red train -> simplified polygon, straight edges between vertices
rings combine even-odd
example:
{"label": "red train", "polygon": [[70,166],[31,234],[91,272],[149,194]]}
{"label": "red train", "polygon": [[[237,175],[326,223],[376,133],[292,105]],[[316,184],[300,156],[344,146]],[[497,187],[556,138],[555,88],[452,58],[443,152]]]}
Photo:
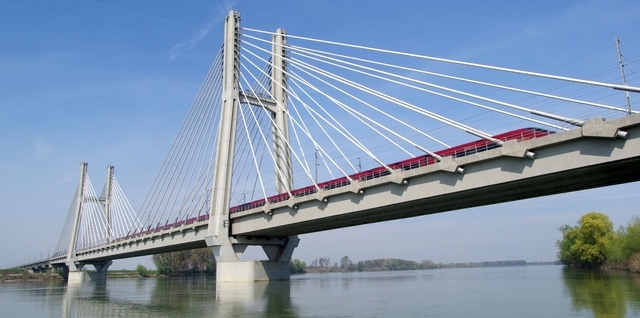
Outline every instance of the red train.
{"label": "red train", "polygon": [[[469,155],[485,151],[499,147],[497,143],[482,139],[434,152],[441,157],[453,156],[455,158]],[[492,138],[504,141],[513,140],[527,140],[548,135],[552,133],[551,131],[539,128],[522,128],[493,136]],[[430,155],[422,155],[387,165],[394,170],[409,170],[436,163],[436,158]],[[349,176],[351,179],[363,181],[378,178],[392,173],[384,167],[380,166],[375,168],[357,173]],[[327,190],[345,186],[350,184],[349,178],[345,177],[335,179],[317,184],[319,188]],[[264,206],[266,202],[265,198],[229,208],[230,214]],[[295,197],[300,197],[316,193],[318,188],[314,185],[309,186],[291,191],[291,195]],[[283,193],[266,198],[271,203],[275,203],[285,201],[290,198],[289,193]]]}
{"label": "red train", "polygon": [[[485,151],[499,147],[499,145],[493,142],[482,139],[476,141],[467,143],[435,152],[438,155],[442,157],[452,156],[457,158]],[[162,225],[158,224],[155,228],[148,227],[137,232],[119,238],[114,241],[120,241],[157,232],[184,225],[188,225],[209,219],[209,214],[204,214],[199,216]],[[513,140],[521,141],[549,135],[554,132],[538,128],[523,128],[493,136],[493,138],[504,141]],[[320,183],[317,186],[313,185],[291,191],[291,195],[295,197],[300,197],[316,193],[319,188],[327,190],[346,186],[350,184],[349,178],[345,177],[335,179]],[[437,159],[430,155],[422,155],[387,165],[394,170],[409,170],[436,163]],[[349,176],[351,179],[363,181],[378,178],[392,173],[384,167],[380,166],[369,170],[360,172]],[[229,208],[230,214],[264,206],[266,202],[265,198]],[[283,193],[266,198],[271,204],[288,200],[290,197],[289,193]]]}

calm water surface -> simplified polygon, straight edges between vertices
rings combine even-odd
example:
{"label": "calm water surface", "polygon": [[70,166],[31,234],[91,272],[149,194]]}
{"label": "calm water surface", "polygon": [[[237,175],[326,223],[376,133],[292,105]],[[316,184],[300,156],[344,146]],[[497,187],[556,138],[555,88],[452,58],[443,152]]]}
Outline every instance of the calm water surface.
{"label": "calm water surface", "polygon": [[103,284],[87,283],[77,286],[67,286],[63,283],[0,283],[0,317],[7,317],[427,317],[640,317],[640,276],[617,271],[599,272],[571,270],[558,266],[525,266],[521,267],[454,269],[415,271],[317,274],[295,276],[288,282],[215,284],[215,279],[201,277],[181,278],[113,279]]}

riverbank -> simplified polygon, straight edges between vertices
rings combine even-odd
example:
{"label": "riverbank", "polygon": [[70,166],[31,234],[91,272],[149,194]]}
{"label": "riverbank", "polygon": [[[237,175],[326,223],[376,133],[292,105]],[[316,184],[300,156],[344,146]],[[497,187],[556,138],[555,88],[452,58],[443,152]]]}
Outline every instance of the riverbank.
{"label": "riverbank", "polygon": [[606,261],[600,268],[604,270],[611,270],[611,269],[628,271],[634,273],[640,273],[640,252],[632,256],[627,260],[623,262]]}
{"label": "riverbank", "polygon": [[[10,269],[8,270],[0,270],[0,282],[13,282],[36,281],[48,281],[65,280],[57,271],[53,270],[41,273],[35,273],[25,269]],[[158,274],[154,271],[150,271],[143,275],[134,270],[116,270],[107,272],[108,278],[135,278],[152,277],[163,276]]]}
{"label": "riverbank", "polygon": [[539,265],[561,265],[558,261],[536,262],[528,262],[524,260],[507,260],[495,261],[473,262],[449,263],[437,263],[430,261],[426,261],[418,262],[410,260],[398,259],[388,259],[377,259],[362,261],[355,263],[349,262],[342,265],[335,264],[332,266],[306,266],[303,264],[298,270],[298,272],[292,272],[292,274],[307,273],[353,272],[369,272],[407,270],[426,270],[456,268],[472,268],[495,267],[530,266]]}
{"label": "riverbank", "polygon": [[0,282],[13,282],[36,281],[51,281],[64,280],[64,278],[55,271],[51,271],[43,273],[34,273],[30,271],[26,270],[4,270],[0,272]]}

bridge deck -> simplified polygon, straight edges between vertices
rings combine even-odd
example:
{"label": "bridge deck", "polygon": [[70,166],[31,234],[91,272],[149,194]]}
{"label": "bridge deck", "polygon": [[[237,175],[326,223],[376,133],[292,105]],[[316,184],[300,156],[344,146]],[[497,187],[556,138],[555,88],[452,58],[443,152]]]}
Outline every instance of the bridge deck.
{"label": "bridge deck", "polygon": [[[405,171],[397,171],[390,175],[365,181],[356,182],[348,186],[321,191],[313,195],[295,198],[263,207],[231,214],[231,235],[246,243],[252,239],[261,244],[277,244],[280,237],[437,213],[467,208],[629,182],[640,180],[640,113],[607,122],[592,120],[582,128],[521,142],[507,142],[503,147],[455,159],[448,158],[440,163]],[[200,218],[195,222],[148,233],[77,253],[77,261],[87,263],[204,247],[210,220]],[[65,264],[65,257],[61,256],[32,263],[33,269]],[[628,133],[626,139],[614,138],[617,128]],[[528,159],[524,155],[528,149],[536,154],[535,159]],[[460,167],[465,169],[464,175],[455,171]]]}
{"label": "bridge deck", "polygon": [[[297,198],[293,201],[270,205],[268,210],[259,208],[231,215],[233,235],[260,236],[283,236],[313,232],[455,210],[466,208],[636,181],[640,180],[640,115],[633,115],[608,122],[591,121],[582,128],[517,143],[507,143],[504,147],[456,159],[452,162],[443,162],[437,165],[420,168],[364,182],[347,189],[338,188],[320,193],[314,198]],[[615,127],[628,132],[627,139],[615,138]],[[528,159],[523,156],[525,149],[536,153],[535,159]],[[451,165],[465,168],[465,174],[455,173]]]}

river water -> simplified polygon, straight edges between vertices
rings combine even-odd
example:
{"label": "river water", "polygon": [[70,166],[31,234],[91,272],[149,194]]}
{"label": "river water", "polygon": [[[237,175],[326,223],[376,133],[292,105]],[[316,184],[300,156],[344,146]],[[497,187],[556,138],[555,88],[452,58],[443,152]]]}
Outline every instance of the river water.
{"label": "river water", "polygon": [[567,269],[561,266],[536,266],[448,269],[409,271],[313,274],[296,275],[289,281],[281,282],[216,284],[214,278],[200,277],[174,278],[113,278],[102,284],[90,283],[68,287],[64,282],[20,282],[0,284],[0,317],[395,317],[640,317],[640,275],[616,271],[601,272]]}

